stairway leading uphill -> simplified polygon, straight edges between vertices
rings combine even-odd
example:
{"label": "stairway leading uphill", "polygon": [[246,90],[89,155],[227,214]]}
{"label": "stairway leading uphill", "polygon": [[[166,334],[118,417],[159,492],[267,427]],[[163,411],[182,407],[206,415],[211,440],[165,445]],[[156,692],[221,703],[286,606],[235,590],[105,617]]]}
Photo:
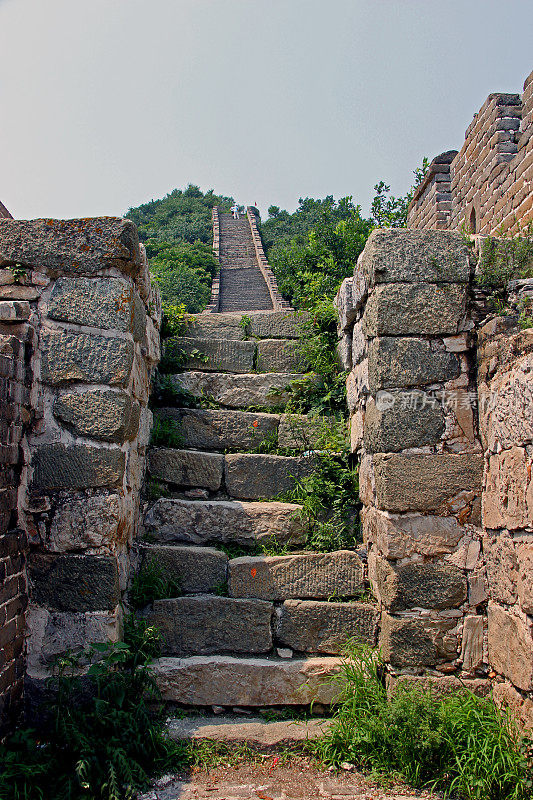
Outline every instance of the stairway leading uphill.
{"label": "stairway leading uphill", "polygon": [[[306,527],[299,516],[300,506],[275,499],[314,469],[314,457],[302,453],[312,448],[317,424],[310,418],[280,413],[288,383],[299,376],[294,344],[300,317],[294,312],[249,312],[247,328],[240,314],[202,314],[190,324],[187,335],[172,345],[190,353],[182,371],[167,378],[181,398],[187,393],[190,408],[176,403],[157,410],[156,417],[176,422],[181,439],[178,447],[152,447],[149,456],[149,475],[163,495],[149,506],[144,521],[148,543],[142,547],[144,562],[156,563],[180,585],[180,597],[156,600],[145,612],[164,634],[164,656],[155,663],[155,673],[164,698],[185,706],[236,708],[305,705],[314,700],[327,705],[336,690],[324,680],[339,670],[339,650],[350,635],[374,644],[378,620],[374,605],[357,601],[364,588],[363,565],[357,552],[312,553],[306,550]],[[272,448],[292,448],[296,455],[263,454],[262,441]],[[264,545],[278,548],[279,555],[265,555]],[[352,602],[328,602],[334,595]],[[166,358],[167,369],[172,369],[172,359]]]}
{"label": "stairway leading uphill", "polygon": [[258,265],[248,218],[233,219],[232,215],[221,213],[219,217],[220,231],[220,295],[219,312],[229,312],[259,310],[272,310],[274,306],[263,275]]}

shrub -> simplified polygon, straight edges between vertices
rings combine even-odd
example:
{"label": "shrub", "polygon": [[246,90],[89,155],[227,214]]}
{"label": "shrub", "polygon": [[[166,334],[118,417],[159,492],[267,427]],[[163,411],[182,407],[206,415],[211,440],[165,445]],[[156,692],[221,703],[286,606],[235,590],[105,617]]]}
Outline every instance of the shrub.
{"label": "shrub", "polygon": [[325,763],[336,764],[347,761],[380,774],[399,775],[413,786],[444,790],[467,800],[525,800],[532,795],[532,766],[526,755],[526,742],[506,714],[497,709],[491,698],[479,698],[467,690],[440,699],[411,685],[400,683],[389,699],[384,683],[383,665],[378,653],[365,646],[350,642],[339,677],[339,692],[337,708],[332,726],[316,747],[316,751]]}

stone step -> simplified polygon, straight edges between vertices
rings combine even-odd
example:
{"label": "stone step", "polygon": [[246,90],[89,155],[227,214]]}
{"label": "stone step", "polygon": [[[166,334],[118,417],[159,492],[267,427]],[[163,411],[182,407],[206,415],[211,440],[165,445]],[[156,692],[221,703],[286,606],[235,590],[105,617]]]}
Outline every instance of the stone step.
{"label": "stone step", "polygon": [[177,583],[181,591],[187,594],[199,594],[215,592],[226,583],[227,577],[228,556],[223,552],[214,548],[206,547],[171,545],[142,545],[140,549],[143,564],[150,563],[156,565],[162,569],[165,577]]}
{"label": "stone step", "polygon": [[265,339],[246,341],[227,339],[219,339],[184,337],[170,337],[164,344],[161,371],[166,372],[175,372],[182,369],[189,370],[199,370],[207,372],[250,373],[257,367],[257,371],[262,373],[277,372],[300,372],[306,367],[296,349],[296,342],[292,339]]}
{"label": "stone step", "polygon": [[271,621],[274,611],[273,604],[262,600],[238,599],[206,594],[159,600],[154,601],[152,610],[147,616],[149,623],[155,625],[162,635],[162,652],[167,655],[203,655],[228,653],[239,654],[264,654],[270,652],[273,646]]}
{"label": "stone step", "polygon": [[179,719],[171,719],[167,724],[166,730],[171,739],[178,741],[190,741],[194,742],[209,741],[245,745],[259,751],[295,745],[319,738],[330,728],[331,721],[327,719],[291,720],[268,722],[263,717],[249,716],[195,716]]}
{"label": "stone step", "polygon": [[246,450],[256,447],[262,442],[266,440],[276,445],[279,425],[279,415],[229,410],[160,408],[157,413],[161,418],[174,420],[178,423],[183,447],[211,451]]}
{"label": "stone step", "polygon": [[235,453],[225,455],[224,480],[226,491],[231,497],[244,500],[250,500],[274,498],[283,493],[290,491],[295,487],[296,482],[312,474],[316,467],[316,458],[311,456],[284,457],[286,456]]}
{"label": "stone step", "polygon": [[327,553],[305,553],[282,556],[247,556],[231,559],[228,565],[228,595],[237,598],[255,598],[275,602],[295,598],[321,600],[333,597],[342,598],[356,597],[364,591],[363,568],[362,561],[356,552],[344,550]]}
{"label": "stone step", "polygon": [[161,367],[162,372],[174,372],[178,369],[192,369],[206,371],[237,373],[249,373],[253,371],[257,346],[255,341],[237,341],[225,339],[217,339],[181,337],[171,337],[164,343]]}
{"label": "stone step", "polygon": [[173,384],[199,398],[208,397],[224,406],[236,409],[256,406],[268,408],[285,404],[288,399],[288,393],[284,391],[291,381],[303,379],[304,375],[300,373],[289,372],[275,373],[231,375],[227,373],[206,373],[198,371],[190,371],[173,375],[171,379]]}
{"label": "stone step", "polygon": [[160,498],[151,507],[145,516],[144,525],[153,540],[162,543],[178,542],[197,545],[219,543],[253,547],[257,542],[275,540],[280,543],[295,547],[305,544],[307,528],[299,517],[301,505],[276,502],[265,503],[253,502],[247,503],[224,501],[203,501]]}
{"label": "stone step", "polygon": [[284,602],[280,609],[275,632],[276,644],[294,651],[318,654],[338,655],[342,653],[348,640],[353,639],[373,647],[377,645],[377,636],[380,614],[376,604],[359,602],[329,602],[292,599]]}
{"label": "stone step", "polygon": [[159,408],[155,417],[174,420],[179,427],[176,429],[180,437],[180,443],[184,448],[211,451],[245,451],[280,447],[304,452],[314,449],[320,449],[338,443],[347,433],[346,423],[333,417],[315,417],[303,415],[273,414],[262,412],[249,412],[237,410],[166,408]]}
{"label": "stone step", "polygon": [[179,487],[196,488],[204,488],[213,491],[224,490],[232,498],[243,500],[274,499],[280,494],[291,491],[299,480],[309,476],[316,469],[317,459],[312,456],[284,456],[242,453],[229,453],[225,455],[209,452],[168,448],[152,448],[149,452],[149,472],[153,477]]}
{"label": "stone step", "polygon": [[192,450],[184,450],[158,447],[148,449],[148,471],[152,477],[181,487],[194,488],[203,488],[213,491],[219,490],[222,484],[224,465],[224,458],[222,454]]}
{"label": "stone step", "polygon": [[336,657],[317,657],[302,659],[239,658],[228,656],[215,655],[183,658],[163,657],[153,662],[150,668],[165,701],[194,706],[265,707],[270,706],[305,705],[318,702],[324,705],[330,705],[339,692],[339,685],[329,679],[339,674],[343,660]]}

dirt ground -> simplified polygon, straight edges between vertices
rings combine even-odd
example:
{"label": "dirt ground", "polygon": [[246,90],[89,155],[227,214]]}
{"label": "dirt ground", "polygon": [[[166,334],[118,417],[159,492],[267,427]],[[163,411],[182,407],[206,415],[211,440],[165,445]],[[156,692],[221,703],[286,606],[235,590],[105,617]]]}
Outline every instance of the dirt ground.
{"label": "dirt ground", "polygon": [[383,789],[356,771],[341,770],[337,771],[321,770],[304,758],[293,759],[290,764],[278,764],[274,756],[265,756],[262,763],[221,766],[208,771],[203,770],[193,771],[185,775],[166,776],[158,781],[152,790],[142,795],[138,800],[346,800],[350,798],[358,800],[437,800],[438,795],[415,791],[398,785]]}

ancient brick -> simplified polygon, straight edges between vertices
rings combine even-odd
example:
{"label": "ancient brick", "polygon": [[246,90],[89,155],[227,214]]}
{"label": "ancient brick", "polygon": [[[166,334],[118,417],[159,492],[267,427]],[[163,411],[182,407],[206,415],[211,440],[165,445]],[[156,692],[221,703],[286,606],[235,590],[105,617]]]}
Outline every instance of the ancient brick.
{"label": "ancient brick", "polygon": [[219,490],[222,480],[224,465],[224,455],[215,453],[203,453],[192,450],[180,450],[169,448],[152,448],[149,452],[149,469],[151,476],[179,486],[194,487],[202,487],[214,491]]}
{"label": "ancient brick", "polygon": [[337,551],[330,553],[307,553],[282,556],[251,556],[232,559],[229,564],[229,594],[234,597],[248,597],[274,601],[284,600],[290,598],[313,599],[326,599],[334,595],[340,597],[356,597],[363,589],[363,569],[361,560],[357,553],[350,551]]}
{"label": "ancient brick", "polygon": [[374,393],[381,389],[400,387],[421,386],[451,380],[459,375],[459,362],[455,354],[444,351],[433,350],[427,340],[417,338],[399,337],[378,337],[369,343],[369,358],[368,369],[370,390]]}
{"label": "ancient brick", "polygon": [[127,384],[132,367],[134,350],[132,342],[124,339],[77,333],[61,330],[45,330],[41,336],[41,381],[55,385],[71,381],[76,381],[123,386]]}
{"label": "ancient brick", "polygon": [[471,492],[480,495],[483,473],[483,457],[476,454],[375,454],[374,459],[375,481],[378,508],[393,512],[408,511],[430,511],[445,510],[452,499],[461,492]]}
{"label": "ancient brick", "polygon": [[30,575],[32,587],[32,599],[38,604],[61,611],[94,611],[114,608],[118,604],[120,597],[117,563],[115,558],[110,556],[80,555],[55,555],[33,554],[30,564]]}
{"label": "ancient brick", "polygon": [[466,599],[467,595],[466,579],[462,571],[452,565],[435,562],[394,565],[382,558],[378,558],[375,567],[377,595],[383,604],[392,612],[404,611],[410,608],[442,609],[459,607]]}
{"label": "ancient brick", "polygon": [[73,392],[60,394],[54,404],[54,414],[78,435],[111,442],[122,443],[135,437],[138,431],[141,406],[125,392],[119,392],[95,390],[84,392]]}
{"label": "ancient brick", "polygon": [[369,604],[356,602],[342,603],[305,600],[288,600],[282,604],[280,619],[276,631],[277,640],[294,650],[304,652],[334,654],[341,653],[349,638],[355,638],[359,641],[373,646],[375,642],[379,614],[375,606]]}
{"label": "ancient brick", "polygon": [[363,318],[364,330],[367,337],[398,335],[406,336],[413,335],[452,335],[457,333],[459,324],[465,312],[466,300],[466,289],[464,285],[453,284],[407,283],[388,283],[376,287],[369,297]]}
{"label": "ancient brick", "polygon": [[83,444],[69,445],[52,444],[39,446],[32,455],[33,476],[32,481],[32,490],[43,492],[56,489],[71,489],[95,487],[114,487],[121,484],[125,467],[125,453],[117,448],[94,447]]}
{"label": "ancient brick", "polygon": [[390,392],[380,391],[375,399],[367,403],[364,427],[364,441],[367,452],[395,452],[405,449],[438,444],[444,431],[444,417],[442,409],[437,400],[420,391],[403,392],[399,391]]}

